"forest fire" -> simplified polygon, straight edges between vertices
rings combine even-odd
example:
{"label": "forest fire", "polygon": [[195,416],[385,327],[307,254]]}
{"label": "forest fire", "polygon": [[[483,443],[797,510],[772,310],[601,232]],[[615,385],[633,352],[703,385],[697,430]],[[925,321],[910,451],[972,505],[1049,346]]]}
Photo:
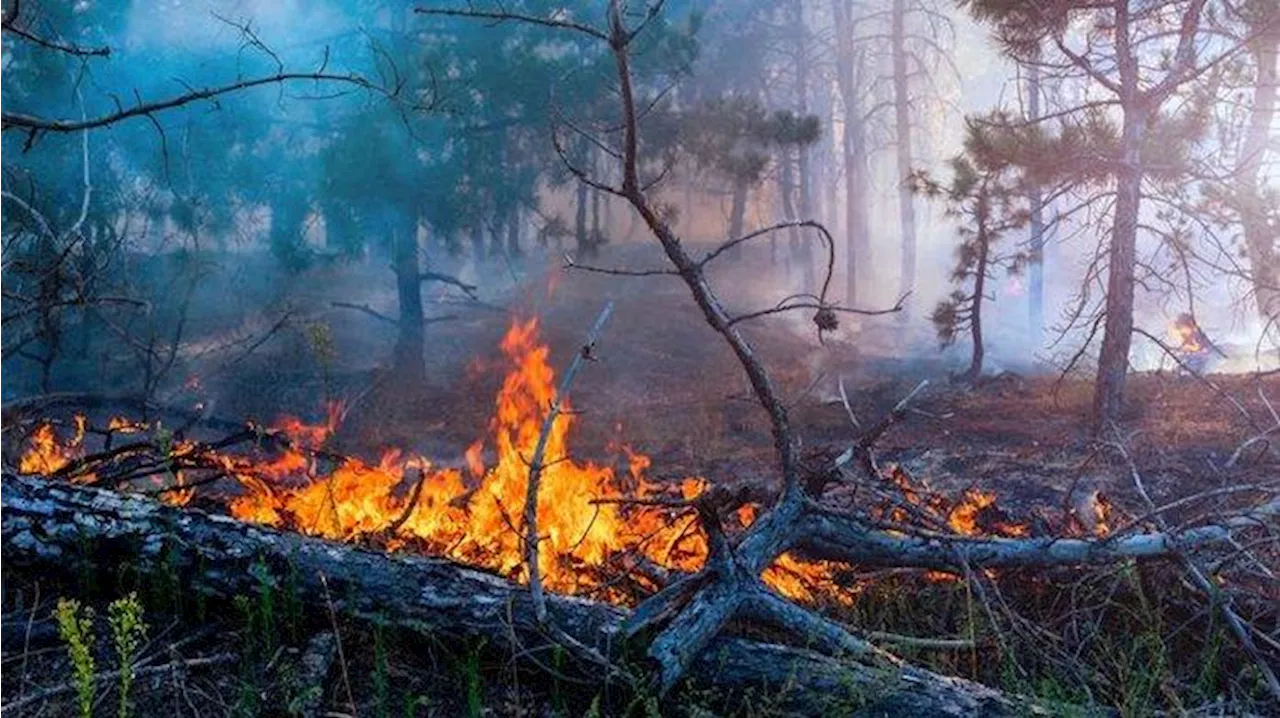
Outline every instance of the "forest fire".
{"label": "forest fire", "polygon": [[[390,549],[413,549],[489,569],[517,581],[528,580],[522,552],[522,512],[529,467],[546,413],[554,398],[555,374],[548,362],[549,347],[539,342],[537,319],[513,322],[499,345],[509,368],[497,397],[487,436],[469,445],[462,456],[466,468],[439,467],[427,458],[388,448],[375,463],[352,456],[333,456],[322,449],[344,420],[345,408],[340,402],[329,403],[324,422],[312,425],[289,415],[278,420],[267,433],[279,439],[280,450],[260,458],[224,452],[190,441],[173,442],[169,455],[235,479],[241,491],[227,499],[228,513],[242,521],[280,527],[340,541],[370,541]],[[666,571],[691,572],[706,559],[707,541],[692,511],[678,504],[696,499],[708,486],[702,477],[689,477],[672,485],[647,478],[652,459],[623,445],[616,447],[626,458],[626,475],[616,475],[613,467],[570,457],[569,435],[576,417],[569,407],[550,426],[538,503],[542,531],[539,571],[549,589],[570,594],[603,588],[610,564],[643,562]],[[961,536],[1028,536],[1028,526],[1009,520],[990,491],[969,490],[954,504],[917,486],[901,467],[891,466],[884,477],[912,504]],[[783,595],[808,602],[826,599],[850,606],[860,588],[836,581],[840,565],[783,554],[761,577]],[[40,424],[31,436],[19,467],[24,473],[59,475],[84,454],[85,417],[77,416],[75,436],[60,442],[51,423]],[[195,492],[187,472],[169,472],[169,486],[160,488],[162,500],[178,506],[190,502]],[[109,420],[108,431],[123,434],[145,433],[148,425],[118,417]],[[756,520],[759,506],[747,503],[734,512],[742,530]],[[898,523],[909,518],[901,507],[884,507],[879,513]],[[606,597],[625,602],[627,594],[605,589]],[[92,483],[94,476],[71,474],[77,482]],[[644,505],[656,497],[675,506]],[[492,447],[492,460],[486,464],[486,447]]]}
{"label": "forest fire", "polygon": [[[314,425],[287,415],[265,431],[277,441],[268,456],[244,456],[185,439],[164,448],[179,465],[232,478],[242,490],[227,499],[229,513],[238,520],[289,529],[338,541],[371,541],[386,548],[418,550],[487,569],[517,581],[528,580],[522,547],[522,518],[529,465],[555,391],[556,375],[548,362],[549,348],[539,341],[537,320],[513,322],[499,345],[508,369],[497,397],[487,436],[467,446],[460,467],[438,467],[427,458],[389,448],[374,462],[324,451],[347,413],[342,401],[328,404],[324,421]],[[576,416],[568,405],[549,429],[539,496],[541,539],[538,570],[548,588],[570,594],[597,591],[622,603],[635,597],[612,588],[607,577],[624,566],[649,565],[663,571],[696,572],[707,556],[707,541],[692,510],[679,504],[697,499],[709,484],[695,475],[674,483],[659,483],[646,475],[653,460],[622,443],[612,449],[626,458],[627,470],[618,476],[612,466],[571,458],[570,435]],[[960,536],[1028,536],[1028,526],[1013,521],[997,505],[995,492],[969,489],[955,503],[921,487],[901,466],[890,465],[882,477],[913,507]],[[761,577],[779,593],[810,604],[824,600],[851,606],[861,587],[836,580],[841,564],[809,561],[784,553]],[[91,483],[96,477],[72,463],[83,457],[87,420],[77,415],[75,435],[61,443],[51,424],[41,424],[31,436],[20,467],[29,474],[72,477],[80,483]],[[173,470],[152,478],[152,486],[165,502],[183,507],[196,495],[189,472]],[[107,434],[140,434],[156,427],[114,416],[109,422]],[[760,512],[757,504],[744,504],[734,512],[741,530],[748,529]],[[898,523],[911,521],[905,507],[885,505],[876,514]],[[936,575],[928,580],[953,580],[951,575]]]}
{"label": "forest fire", "polygon": [[[514,322],[500,346],[511,367],[497,398],[489,438],[472,444],[465,453],[468,477],[459,469],[437,467],[425,458],[388,450],[375,465],[347,457],[329,474],[317,474],[311,454],[336,430],[341,408],[331,408],[326,426],[310,426],[291,418],[275,426],[296,447],[251,473],[236,473],[247,492],[231,501],[231,515],[246,521],[295,527],[301,531],[342,541],[385,532],[392,548],[415,542],[428,551],[487,568],[514,579],[524,580],[520,525],[529,467],[547,410],[554,398],[554,373],[548,362],[548,348],[537,341],[537,320]],[[547,441],[539,502],[540,523],[544,531],[539,569],[548,587],[571,593],[596,585],[590,568],[602,566],[612,554],[637,547],[650,561],[669,569],[692,570],[700,564],[705,549],[700,534],[670,525],[661,513],[632,511],[615,502],[625,495],[611,467],[570,458],[568,437],[575,417],[568,410],[554,421]],[[632,453],[632,495],[642,497],[662,491],[642,476],[649,458]],[[682,490],[686,499],[697,493],[697,480],[687,480]],[[495,461],[485,466],[483,452],[486,441],[493,446]],[[306,475],[306,484],[290,488],[281,481]],[[413,486],[401,496],[396,493],[407,481]]]}
{"label": "forest fire", "polygon": [[[465,469],[436,466],[426,458],[388,448],[375,463],[351,456],[334,457],[322,450],[342,422],[346,409],[339,401],[329,404],[324,422],[312,425],[289,415],[278,420],[267,432],[280,439],[280,450],[260,458],[225,452],[189,440],[176,441],[167,448],[168,456],[232,477],[241,490],[226,501],[233,518],[343,541],[376,539],[389,549],[411,548],[489,569],[519,582],[527,578],[522,556],[522,512],[530,461],[555,390],[548,347],[538,341],[538,322],[533,319],[514,322],[499,345],[510,368],[497,396],[488,436],[469,445],[464,454]],[[621,445],[628,468],[625,476],[616,476],[613,467],[570,458],[569,435],[576,417],[568,406],[550,427],[538,504],[543,536],[539,570],[547,587],[559,592],[577,593],[601,587],[606,566],[614,558],[636,558],[667,571],[691,572],[701,566],[707,553],[706,539],[690,509],[628,504],[630,498],[692,502],[708,487],[704,478],[690,477],[669,486],[646,477],[651,458]],[[847,604],[853,596],[833,581],[835,566],[784,555],[762,578],[786,596],[813,601],[819,593]],[[41,423],[32,434],[18,466],[22,472],[56,477],[84,455],[85,417],[77,415],[75,436],[60,442],[52,423]],[[169,485],[151,484],[168,504],[185,505],[195,496],[189,475],[180,470],[168,473]],[[114,416],[106,433],[137,434],[149,430],[146,424]],[[755,507],[745,505],[737,514],[744,529],[755,519]],[[78,483],[92,483],[93,475],[70,472]],[[485,464],[485,446],[492,446],[492,462]],[[626,599],[621,594],[605,592],[616,601]]]}

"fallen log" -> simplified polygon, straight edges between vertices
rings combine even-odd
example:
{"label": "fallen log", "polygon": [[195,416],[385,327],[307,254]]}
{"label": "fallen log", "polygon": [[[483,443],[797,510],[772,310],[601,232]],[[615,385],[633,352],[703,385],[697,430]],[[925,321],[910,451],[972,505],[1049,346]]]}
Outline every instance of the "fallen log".
{"label": "fallen log", "polygon": [[[210,597],[223,600],[257,594],[264,585],[291,591],[308,610],[327,611],[326,596],[343,615],[439,638],[480,639],[526,658],[551,641],[545,628],[539,624],[528,589],[498,577],[439,558],[387,554],[239,522],[228,517],[164,505],[145,498],[25,476],[5,475],[0,491],[3,565],[83,577],[85,569],[114,573],[124,564],[141,575],[163,575]],[[716,637],[692,664],[687,680],[741,700],[753,694],[806,715],[836,710],[843,715],[890,716],[1000,716],[1057,714],[981,685],[904,665],[891,668],[829,657],[804,649],[805,636],[794,636],[797,646],[776,645],[724,635]],[[620,630],[628,613],[615,607],[576,598],[548,595],[546,605],[549,621],[565,634],[605,655],[624,660],[629,649]],[[583,665],[576,669],[585,677],[600,680],[600,668]]]}

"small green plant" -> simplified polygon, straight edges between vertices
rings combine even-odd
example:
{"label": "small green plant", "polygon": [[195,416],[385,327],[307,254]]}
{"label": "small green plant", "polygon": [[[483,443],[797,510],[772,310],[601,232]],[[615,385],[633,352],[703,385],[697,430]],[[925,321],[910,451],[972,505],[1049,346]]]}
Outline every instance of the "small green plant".
{"label": "small green plant", "polygon": [[274,580],[271,571],[264,561],[259,559],[250,566],[249,572],[258,582],[258,594],[256,604],[246,611],[246,620],[250,629],[260,640],[261,656],[268,656],[276,649],[279,638],[277,622]]}
{"label": "small green plant", "polygon": [[119,718],[128,718],[131,712],[131,690],[136,674],[135,666],[138,653],[146,637],[147,628],[143,618],[143,610],[136,593],[132,592],[125,597],[115,600],[108,607],[108,619],[116,650],[119,667],[119,695],[118,714]]}
{"label": "small green plant", "polygon": [[60,599],[54,614],[60,636],[67,647],[68,654],[72,664],[73,680],[76,692],[77,704],[81,718],[90,718],[92,713],[95,689],[95,662],[92,654],[94,613],[91,607],[81,607],[80,603],[73,599]]}
{"label": "small green plant", "polygon": [[327,323],[318,322],[307,325],[307,336],[310,347],[320,365],[322,373],[322,384],[324,396],[327,402],[330,396],[331,368],[336,355],[336,351],[332,329]]}
{"label": "small green plant", "polygon": [[424,695],[405,695],[404,700],[404,707],[403,714],[405,718],[416,718],[420,708],[427,708],[431,705],[428,697]]}
{"label": "small green plant", "polygon": [[470,718],[480,718],[484,714],[483,706],[482,683],[479,661],[479,647],[469,651],[462,665],[462,672],[465,685],[466,705],[466,715]]}

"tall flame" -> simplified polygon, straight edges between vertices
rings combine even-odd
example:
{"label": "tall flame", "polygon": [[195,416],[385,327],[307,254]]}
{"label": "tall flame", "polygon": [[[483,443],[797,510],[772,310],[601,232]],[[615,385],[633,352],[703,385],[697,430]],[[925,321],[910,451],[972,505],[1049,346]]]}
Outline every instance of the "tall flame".
{"label": "tall flame", "polygon": [[[523,509],[530,466],[548,409],[555,397],[554,372],[548,362],[548,347],[539,343],[537,319],[513,323],[500,345],[511,367],[498,394],[488,440],[494,448],[493,464],[484,464],[484,440],[473,443],[464,454],[468,476],[453,468],[436,468],[424,459],[387,451],[375,466],[349,457],[327,475],[316,475],[314,462],[303,450],[287,450],[268,464],[233,468],[246,492],[231,502],[230,513],[243,520],[274,525],[289,524],[304,532],[341,540],[392,530],[395,545],[418,540],[435,552],[521,580],[527,579],[523,561]],[[622,495],[611,467],[571,458],[568,437],[575,418],[567,401],[547,435],[539,493],[540,572],[549,589],[570,592],[597,584],[588,568],[603,566],[612,554],[634,547],[657,565],[685,570],[697,568],[706,553],[701,535],[652,512],[628,511],[619,504]],[[327,425],[316,427],[289,418],[273,426],[299,448],[318,448],[337,427],[333,410]],[[659,491],[643,477],[649,457],[628,451],[630,473],[640,496]],[[700,480],[687,480],[681,491],[686,495],[698,493]],[[285,480],[305,473],[311,480],[300,486],[287,486]],[[415,488],[396,494],[407,478]]]}

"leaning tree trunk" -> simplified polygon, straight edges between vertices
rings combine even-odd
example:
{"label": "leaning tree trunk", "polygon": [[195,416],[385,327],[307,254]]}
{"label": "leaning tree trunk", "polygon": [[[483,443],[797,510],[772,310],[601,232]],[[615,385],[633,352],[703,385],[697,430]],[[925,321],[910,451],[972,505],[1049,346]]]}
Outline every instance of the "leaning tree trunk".
{"label": "leaning tree trunk", "polygon": [[425,379],[425,358],[424,314],[422,305],[421,276],[418,260],[417,232],[414,222],[405,220],[398,212],[392,219],[393,266],[396,277],[398,300],[398,336],[394,351],[394,362],[395,372],[400,379],[419,386]]}
{"label": "leaning tree trunk", "polygon": [[1280,84],[1277,63],[1280,46],[1280,22],[1273,22],[1251,42],[1251,51],[1257,66],[1254,101],[1250,113],[1247,132],[1238,165],[1236,193],[1259,315],[1265,326],[1280,314],[1280,273],[1276,253],[1277,236],[1280,230],[1268,223],[1265,201],[1262,194],[1266,186],[1261,173],[1268,143],[1274,136],[1272,129],[1277,110],[1277,89]]}
{"label": "leaning tree trunk", "polygon": [[[78,579],[96,575],[115,579],[122,564],[144,576],[164,577],[216,601],[261,594],[265,585],[272,591],[289,591],[312,614],[324,617],[334,606],[350,618],[421,635],[426,639],[481,640],[523,662],[548,644],[548,632],[536,618],[532,600],[526,588],[444,559],[378,553],[328,541],[243,523],[230,518],[162,505],[149,499],[29,477],[6,475],[0,484],[3,512],[0,534],[6,571],[33,570]],[[934,717],[1045,715],[1053,714],[963,679],[943,677],[905,664],[889,669],[827,658],[805,649],[724,636],[716,638],[690,668],[693,687],[727,692],[763,691],[783,709],[810,716],[834,710],[844,715]],[[615,607],[569,597],[549,596],[546,605],[550,623],[574,640],[606,655],[620,656],[627,648],[620,634],[627,613]],[[571,659],[558,668],[577,677],[605,684],[604,669]],[[524,667],[537,670],[537,662],[524,662]]]}
{"label": "leaning tree trunk", "polygon": [[1140,151],[1144,136],[1145,113],[1131,105],[1125,108],[1118,169],[1116,173],[1117,192],[1112,236],[1108,253],[1109,269],[1104,336],[1098,362],[1094,400],[1095,426],[1100,429],[1119,418],[1123,405],[1133,327],[1133,312],[1135,288],[1136,242],[1140,209],[1142,173]]}
{"label": "leaning tree trunk", "polygon": [[[915,280],[917,241],[914,194],[908,182],[913,163],[909,89],[907,60],[905,19],[906,13],[905,0],[893,0],[891,15],[891,33],[897,172],[900,229],[901,235],[900,296],[904,296],[913,289]],[[901,312],[898,318],[905,322],[909,312]]]}

